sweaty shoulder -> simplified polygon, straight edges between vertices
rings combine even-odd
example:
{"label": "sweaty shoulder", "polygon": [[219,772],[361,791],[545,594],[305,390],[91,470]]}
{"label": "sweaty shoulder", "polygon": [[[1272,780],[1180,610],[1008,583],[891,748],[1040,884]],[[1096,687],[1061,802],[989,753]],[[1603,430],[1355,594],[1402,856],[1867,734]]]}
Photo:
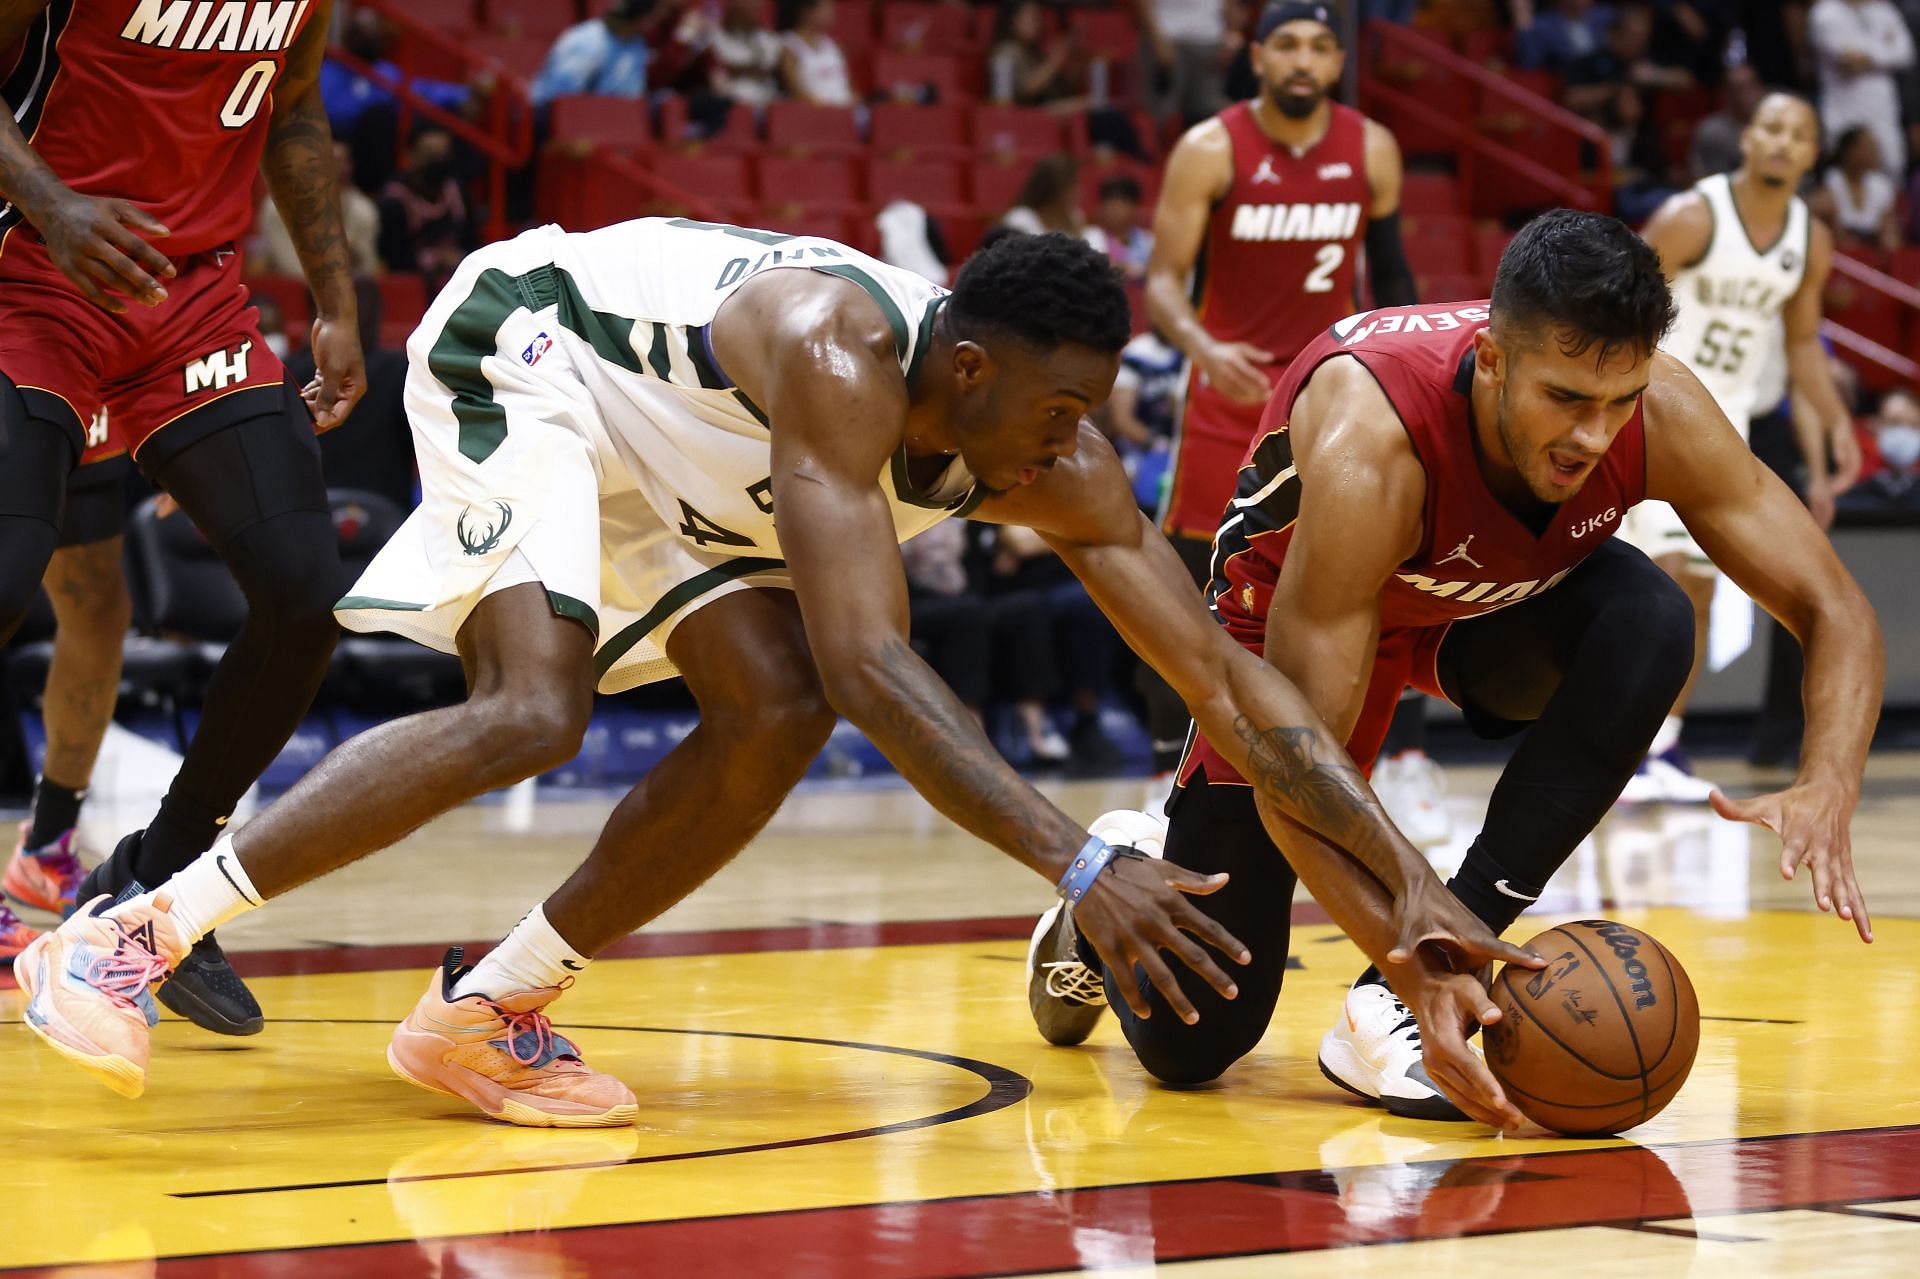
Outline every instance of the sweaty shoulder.
{"label": "sweaty shoulder", "polygon": [[1190,197],[1203,196],[1210,201],[1222,194],[1231,186],[1233,173],[1233,152],[1231,136],[1223,120],[1216,116],[1191,126],[1170,153],[1164,185]]}
{"label": "sweaty shoulder", "polygon": [[1397,410],[1373,372],[1352,355],[1335,355],[1317,366],[1294,400],[1286,420],[1295,461],[1306,484],[1329,482],[1353,485],[1355,493],[1370,493],[1379,500],[1379,510],[1397,513],[1409,502],[1416,520],[1426,477]]}
{"label": "sweaty shoulder", "polygon": [[1643,238],[1654,248],[1669,279],[1699,262],[1710,249],[1714,232],[1714,214],[1705,196],[1696,189],[1676,193],[1661,204],[1642,230]]}
{"label": "sweaty shoulder", "polygon": [[1728,421],[1709,391],[1683,362],[1663,352],[1656,353],[1650,367],[1648,387],[1642,398],[1643,435],[1647,464],[1647,496],[1680,504],[1691,495],[1695,481],[1709,483],[1726,474],[1733,458],[1748,451],[1744,441]]}

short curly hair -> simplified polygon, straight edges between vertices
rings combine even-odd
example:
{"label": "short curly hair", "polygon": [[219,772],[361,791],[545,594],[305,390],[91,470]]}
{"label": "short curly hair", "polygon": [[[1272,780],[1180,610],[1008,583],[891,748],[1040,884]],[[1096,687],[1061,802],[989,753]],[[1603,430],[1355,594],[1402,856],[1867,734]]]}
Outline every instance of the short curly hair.
{"label": "short curly hair", "polygon": [[1007,337],[1043,353],[1071,343],[1109,354],[1119,352],[1131,337],[1131,313],[1121,274],[1107,256],[1080,239],[1059,233],[1008,235],[976,253],[961,268],[946,308],[955,338],[974,341],[991,336]]}

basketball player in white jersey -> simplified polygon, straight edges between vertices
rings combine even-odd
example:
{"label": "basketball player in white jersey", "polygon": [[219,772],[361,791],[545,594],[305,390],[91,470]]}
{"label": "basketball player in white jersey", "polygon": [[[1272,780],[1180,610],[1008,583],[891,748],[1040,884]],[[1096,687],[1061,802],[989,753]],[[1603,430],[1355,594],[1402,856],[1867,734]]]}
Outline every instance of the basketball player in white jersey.
{"label": "basketball player in white jersey", "polygon": [[[1795,192],[1819,155],[1819,122],[1812,104],[1792,94],[1774,93],[1763,99],[1742,135],[1742,166],[1731,174],[1712,175],[1663,203],[1643,229],[1673,287],[1679,317],[1662,348],[1693,370],[1728,417],[1764,452],[1757,438],[1793,429],[1778,417],[1787,379],[1813,410],[1799,426],[1799,450],[1806,468],[1806,498],[1822,528],[1832,522],[1833,498],[1828,471],[1829,447],[1843,473],[1858,466],[1858,446],[1818,338],[1822,293],[1833,259],[1832,235]],[[1695,604],[1695,670],[1621,800],[1706,803],[1715,787],[1694,775],[1679,745],[1682,715],[1704,660],[1715,577],[1712,566],[1674,510],[1664,502],[1645,502],[1629,513],[1619,534],[1675,577]]]}
{"label": "basketball player in white jersey", "polygon": [[[1120,462],[1086,415],[1107,398],[1130,327],[1125,289],[1105,256],[1070,236],[1012,236],[969,260],[951,293],[831,241],[691,221],[646,219],[579,235],[544,227],[480,250],[458,270],[410,340],[407,393],[425,500],[338,607],[347,626],[395,631],[462,657],[472,690],[465,704],[384,724],[342,746],[279,801],[164,886],[107,911],[82,910],[17,963],[31,1029],[71,1060],[127,1096],[145,1088],[150,985],[216,924],[387,845],[463,800],[564,763],[578,751],[595,689],[609,693],[678,673],[701,705],[701,724],[618,805],[585,864],[473,969],[453,950],[388,1049],[401,1077],[530,1127],[631,1124],[636,1098],[553,1032],[545,1011],[597,953],[682,898],[732,857],[771,816],[845,713],[941,812],[1057,884],[1106,962],[1141,967],[1181,1018],[1197,1017],[1166,964],[1178,957],[1231,999],[1238,986],[1197,942],[1245,964],[1246,948],[1186,900],[1224,884],[1090,836],[1011,771],[964,706],[908,645],[907,589],[897,543],[943,518],[963,513],[1038,529],[1127,637],[1278,807],[1405,887],[1405,999],[1432,1020],[1498,1017],[1472,972],[1495,957],[1540,966],[1473,919],[1387,820],[1351,762],[1293,685],[1215,625],[1172,548],[1140,513]],[[1505,1107],[1497,1086],[1461,1041],[1453,1056],[1491,1110]]]}

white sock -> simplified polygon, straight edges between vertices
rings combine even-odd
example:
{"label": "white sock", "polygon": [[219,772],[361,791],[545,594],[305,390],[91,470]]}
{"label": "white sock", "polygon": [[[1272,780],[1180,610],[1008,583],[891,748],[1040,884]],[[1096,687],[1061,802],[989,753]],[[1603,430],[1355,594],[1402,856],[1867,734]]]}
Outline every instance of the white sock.
{"label": "white sock", "polygon": [[224,835],[205,853],[146,898],[161,894],[171,898],[170,915],[188,943],[195,942],[222,924],[265,903],[251,882],[233,849],[232,836]]}
{"label": "white sock", "polygon": [[495,999],[511,994],[557,986],[583,971],[591,959],[572,949],[547,920],[543,906],[536,906],[519,922],[503,941],[482,959],[455,987],[455,999],[478,993]]}
{"label": "white sock", "polygon": [[1679,744],[1683,723],[1682,717],[1677,715],[1669,715],[1663,721],[1648,750],[1649,756],[1660,756]]}

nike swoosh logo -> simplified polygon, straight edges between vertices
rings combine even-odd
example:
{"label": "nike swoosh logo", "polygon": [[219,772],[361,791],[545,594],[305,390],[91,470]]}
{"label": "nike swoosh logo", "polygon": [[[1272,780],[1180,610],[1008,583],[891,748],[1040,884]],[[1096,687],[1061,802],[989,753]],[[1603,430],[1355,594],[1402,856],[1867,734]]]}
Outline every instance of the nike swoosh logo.
{"label": "nike swoosh logo", "polygon": [[1504,877],[1496,881],[1495,888],[1500,893],[1514,899],[1530,902],[1538,901],[1538,896],[1523,894],[1511,888]]}
{"label": "nike swoosh logo", "polygon": [[583,965],[576,964],[572,961],[562,959],[562,966],[568,970],[576,972],[583,971]]}
{"label": "nike swoosh logo", "polygon": [[241,889],[227,868],[227,855],[216,855],[216,866],[230,885],[241,897],[243,901],[255,906],[262,904],[254,901],[253,896]]}

